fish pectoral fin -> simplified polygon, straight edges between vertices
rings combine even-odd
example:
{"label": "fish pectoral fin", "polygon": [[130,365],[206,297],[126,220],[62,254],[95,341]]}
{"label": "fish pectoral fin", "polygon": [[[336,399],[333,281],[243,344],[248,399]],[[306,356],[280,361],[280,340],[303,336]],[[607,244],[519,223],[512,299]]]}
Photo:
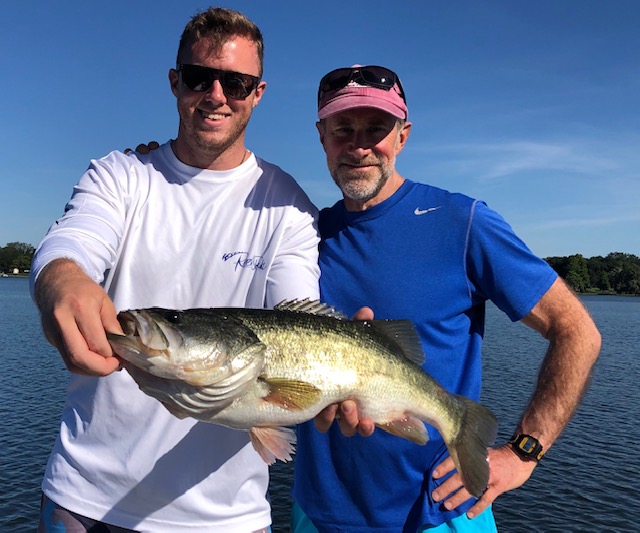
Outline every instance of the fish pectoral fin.
{"label": "fish pectoral fin", "polygon": [[307,382],[283,378],[263,378],[262,381],[269,387],[269,393],[262,399],[291,411],[299,410],[303,410],[317,404],[321,397],[322,391],[312,384]]}
{"label": "fish pectoral fin", "polygon": [[292,460],[292,456],[295,451],[296,437],[295,432],[291,429],[283,427],[252,427],[249,431],[250,440],[253,446],[265,463],[271,465],[278,459],[284,462],[288,462]]}
{"label": "fish pectoral fin", "polygon": [[419,419],[412,416],[408,416],[404,418],[392,420],[388,422],[380,423],[376,423],[376,426],[385,431],[393,435],[404,438],[417,444],[421,445],[425,445],[429,439],[425,424]]}

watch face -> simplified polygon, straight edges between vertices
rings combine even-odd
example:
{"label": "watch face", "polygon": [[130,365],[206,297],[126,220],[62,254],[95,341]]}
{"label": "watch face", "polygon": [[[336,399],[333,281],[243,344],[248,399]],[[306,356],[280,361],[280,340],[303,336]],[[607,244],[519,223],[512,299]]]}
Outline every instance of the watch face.
{"label": "watch face", "polygon": [[544,454],[543,448],[537,439],[528,435],[514,435],[510,441],[509,441],[516,452],[520,457],[526,460],[532,460],[539,461]]}
{"label": "watch face", "polygon": [[533,439],[525,436],[521,441],[520,440],[519,446],[524,452],[528,454],[533,453],[537,444],[539,447],[539,443]]}

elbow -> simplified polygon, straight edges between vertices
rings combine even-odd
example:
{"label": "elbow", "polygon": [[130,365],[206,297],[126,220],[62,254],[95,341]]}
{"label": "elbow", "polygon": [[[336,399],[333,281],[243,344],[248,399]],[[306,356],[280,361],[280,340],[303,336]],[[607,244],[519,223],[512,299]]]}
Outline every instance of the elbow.
{"label": "elbow", "polygon": [[571,331],[573,337],[572,344],[577,347],[579,347],[584,361],[591,366],[595,363],[600,354],[602,343],[602,337],[600,332],[595,324],[588,314],[584,319],[577,324]]}
{"label": "elbow", "polygon": [[591,317],[585,309],[581,316],[574,316],[572,320],[561,320],[550,329],[545,336],[549,341],[551,346],[571,354],[584,365],[590,367],[594,365],[600,353],[602,342],[601,334]]}

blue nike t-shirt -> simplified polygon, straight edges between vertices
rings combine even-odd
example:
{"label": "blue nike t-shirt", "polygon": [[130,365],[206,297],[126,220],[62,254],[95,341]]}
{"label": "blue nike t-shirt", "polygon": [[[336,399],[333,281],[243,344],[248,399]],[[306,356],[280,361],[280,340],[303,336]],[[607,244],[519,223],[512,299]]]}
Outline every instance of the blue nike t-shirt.
{"label": "blue nike t-shirt", "polygon": [[[341,201],[320,213],[321,299],[350,317],[365,304],[373,309],[376,319],[410,319],[416,325],[426,357],[423,368],[450,391],[478,401],[481,389],[481,348],[484,331],[485,303],[489,298],[514,321],[525,317],[558,277],[547,263],[533,254],[499,215],[480,201],[434,187],[405,180],[397,192],[383,203],[361,212],[348,212]],[[415,531],[422,525],[437,525],[468,510],[472,501],[450,512],[431,499],[431,493],[442,480],[432,480],[431,471],[449,454],[436,428],[427,425],[430,441],[424,447],[377,429],[372,437],[344,437],[335,423],[326,434],[318,433],[312,421],[299,426],[293,497],[321,532],[382,532]]]}

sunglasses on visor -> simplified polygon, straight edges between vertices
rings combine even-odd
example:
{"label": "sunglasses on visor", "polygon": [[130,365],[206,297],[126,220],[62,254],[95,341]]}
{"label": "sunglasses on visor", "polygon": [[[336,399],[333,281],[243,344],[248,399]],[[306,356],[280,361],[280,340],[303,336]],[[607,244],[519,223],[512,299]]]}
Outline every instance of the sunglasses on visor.
{"label": "sunglasses on visor", "polygon": [[397,75],[392,71],[384,67],[378,66],[358,66],[360,67],[341,68],[331,71],[322,78],[319,85],[318,94],[318,101],[319,103],[324,93],[335,91],[346,87],[352,81],[362,85],[389,91],[397,84],[399,94],[406,103],[406,100],[403,88]]}
{"label": "sunglasses on visor", "polygon": [[177,70],[182,74],[182,81],[186,87],[195,92],[204,92],[209,90],[213,84],[215,80],[218,80],[226,97],[239,100],[246,99],[252,91],[256,89],[260,81],[260,78],[252,75],[231,71],[215,69],[198,65],[186,64],[179,64]]}

